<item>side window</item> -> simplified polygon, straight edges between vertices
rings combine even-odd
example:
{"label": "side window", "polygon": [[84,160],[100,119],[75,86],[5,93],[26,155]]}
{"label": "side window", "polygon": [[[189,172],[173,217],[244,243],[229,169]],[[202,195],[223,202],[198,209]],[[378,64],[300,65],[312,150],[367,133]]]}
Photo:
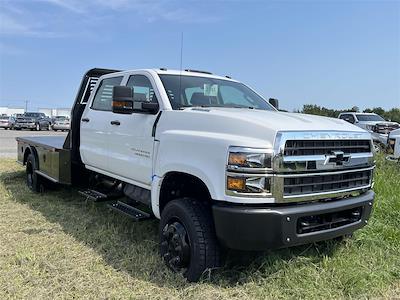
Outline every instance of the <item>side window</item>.
{"label": "side window", "polygon": [[131,75],[126,86],[131,87],[133,88],[134,96],[134,101],[150,102],[157,103],[157,99],[150,81],[146,76],[142,75]]}
{"label": "side window", "polygon": [[349,114],[344,114],[340,116],[340,119],[342,119],[348,122],[353,124],[355,123],[355,119],[353,115]]}
{"label": "side window", "polygon": [[112,91],[114,86],[120,85],[121,82],[123,77],[121,75],[120,77],[116,77],[103,79],[97,91],[94,99],[91,108],[96,110],[111,111],[112,109]]}

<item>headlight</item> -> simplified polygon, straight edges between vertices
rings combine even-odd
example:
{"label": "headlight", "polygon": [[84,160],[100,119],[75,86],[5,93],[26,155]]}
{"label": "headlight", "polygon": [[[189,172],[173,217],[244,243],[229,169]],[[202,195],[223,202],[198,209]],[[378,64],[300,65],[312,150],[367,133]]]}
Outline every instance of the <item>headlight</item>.
{"label": "headlight", "polygon": [[226,183],[227,193],[236,196],[253,194],[257,194],[257,196],[266,196],[271,194],[271,186],[272,174],[266,174],[272,170],[272,149],[264,149],[240,147],[230,147],[229,150],[227,162],[227,171]]}
{"label": "headlight", "polygon": [[272,164],[272,150],[268,149],[261,149],[238,147],[232,147],[229,149],[228,162],[227,166],[228,170],[237,171],[247,171],[252,172],[259,171],[263,171],[266,169],[270,169]]}
{"label": "headlight", "polygon": [[374,131],[375,129],[375,125],[366,125],[366,129],[369,131]]}

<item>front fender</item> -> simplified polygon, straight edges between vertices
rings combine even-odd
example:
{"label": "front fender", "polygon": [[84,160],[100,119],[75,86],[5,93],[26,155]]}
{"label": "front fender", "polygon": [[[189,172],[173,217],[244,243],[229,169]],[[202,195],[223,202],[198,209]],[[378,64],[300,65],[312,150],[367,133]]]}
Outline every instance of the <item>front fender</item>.
{"label": "front fender", "polygon": [[160,138],[157,159],[155,165],[155,175],[162,178],[169,172],[183,172],[195,176],[204,182],[207,187],[212,198],[217,200],[221,200],[225,198],[225,173],[229,146],[237,146],[258,147],[263,144],[265,145],[265,141],[261,141],[253,138],[246,138],[234,135],[221,133],[213,133],[200,131],[180,130],[171,130],[169,131],[164,131]]}

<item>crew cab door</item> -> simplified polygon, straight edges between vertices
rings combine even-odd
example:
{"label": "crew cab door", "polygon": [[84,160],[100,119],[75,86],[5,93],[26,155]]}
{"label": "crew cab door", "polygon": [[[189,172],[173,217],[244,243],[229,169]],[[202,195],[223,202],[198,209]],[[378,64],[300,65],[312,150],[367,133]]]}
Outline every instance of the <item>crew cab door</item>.
{"label": "crew cab door", "polygon": [[[135,112],[132,114],[121,114],[113,113],[113,118],[109,124],[107,124],[109,135],[109,168],[110,172],[126,179],[126,181],[146,187],[150,186],[152,178],[152,169],[154,138],[152,135],[153,126],[158,114],[152,114]],[[134,94],[134,101],[140,101],[157,102],[157,92],[154,88],[155,84],[151,76],[138,73],[129,76],[126,85],[133,88]]]}
{"label": "crew cab door", "polygon": [[108,171],[109,161],[109,148],[110,142],[108,133],[110,122],[113,116],[112,109],[112,91],[114,86],[121,84],[123,76],[104,78],[99,84],[94,97],[90,104],[90,107],[86,107],[84,112],[83,112],[80,124],[80,153],[82,161],[86,166],[105,171]]}

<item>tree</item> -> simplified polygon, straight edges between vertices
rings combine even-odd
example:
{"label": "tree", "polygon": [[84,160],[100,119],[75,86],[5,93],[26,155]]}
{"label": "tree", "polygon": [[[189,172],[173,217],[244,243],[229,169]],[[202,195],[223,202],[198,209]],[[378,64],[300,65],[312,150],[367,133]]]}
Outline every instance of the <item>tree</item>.
{"label": "tree", "polygon": [[[350,111],[355,112],[361,112],[358,106],[354,106],[350,109],[338,110],[330,109],[316,105],[312,104],[305,104],[299,112],[307,114],[326,116],[328,117],[337,118],[341,112],[346,112]],[[373,108],[367,108],[362,111],[368,113],[375,113],[381,116],[385,119],[400,123],[400,108],[393,108],[389,111],[385,111],[382,107],[375,107]]]}

